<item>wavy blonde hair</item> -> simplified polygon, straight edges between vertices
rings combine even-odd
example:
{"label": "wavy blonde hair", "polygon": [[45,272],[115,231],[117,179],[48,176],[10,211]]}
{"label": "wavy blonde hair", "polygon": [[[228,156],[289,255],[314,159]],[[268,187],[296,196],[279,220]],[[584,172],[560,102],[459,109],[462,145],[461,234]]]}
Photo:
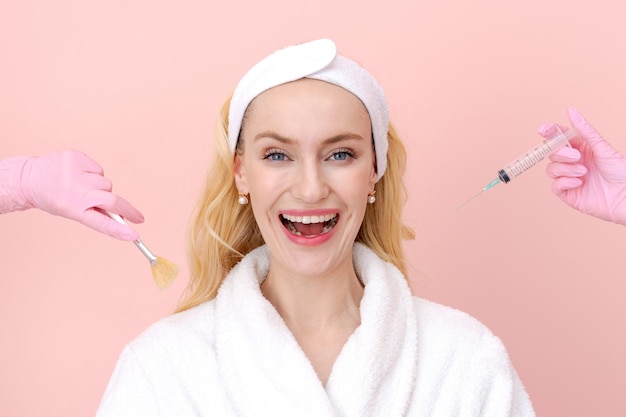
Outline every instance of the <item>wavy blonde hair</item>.
{"label": "wavy blonde hair", "polygon": [[[191,277],[176,311],[183,311],[198,305],[215,297],[222,282],[231,269],[249,252],[262,245],[264,241],[249,205],[239,205],[238,200],[239,195],[234,180],[233,155],[228,146],[228,117],[230,98],[222,106],[215,130],[216,151],[204,185],[200,199],[194,211],[188,234],[188,252]],[[389,147],[387,157],[387,169],[376,185],[376,203],[368,205],[362,225],[355,239],[371,248],[381,258],[395,265],[407,277],[402,240],[415,238],[413,230],[403,225],[401,219],[402,210],[406,200],[406,190],[403,180],[406,163],[406,149],[390,123],[388,135]]]}

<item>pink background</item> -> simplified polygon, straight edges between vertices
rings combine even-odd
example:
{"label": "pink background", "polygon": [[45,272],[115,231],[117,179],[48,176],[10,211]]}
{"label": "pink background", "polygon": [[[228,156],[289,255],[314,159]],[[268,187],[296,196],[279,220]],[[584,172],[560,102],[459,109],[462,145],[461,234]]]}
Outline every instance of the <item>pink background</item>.
{"label": "pink background", "polygon": [[0,216],[0,416],[86,416],[94,413],[122,346],[150,324],[172,311],[187,279],[184,233],[211,151],[210,138],[218,106],[251,64],[280,46],[320,37],[332,37],[343,53],[363,63],[385,86],[394,120],[410,151],[410,198],[404,219],[417,230],[417,240],[407,244],[415,293],[464,310],[481,320],[503,339],[540,416],[624,416],[626,405],[625,275],[626,229],[572,211],[551,194],[544,163],[507,186],[501,185],[458,211],[455,207],[493,178],[498,169],[541,140],[534,130],[545,121],[567,123],[566,108],[575,105],[618,148],[626,152],[624,100],[626,96],[626,7],[619,1],[388,0],[383,2],[322,0],[307,2],[270,0],[261,2],[157,1],[4,1],[0,5],[0,157],[38,154],[69,147],[82,150],[101,163],[118,191],[142,210],[148,221],[137,228],[153,252],[181,264],[180,279],[166,292],[155,289],[148,264],[133,245],[102,236],[75,223],[34,210]]}

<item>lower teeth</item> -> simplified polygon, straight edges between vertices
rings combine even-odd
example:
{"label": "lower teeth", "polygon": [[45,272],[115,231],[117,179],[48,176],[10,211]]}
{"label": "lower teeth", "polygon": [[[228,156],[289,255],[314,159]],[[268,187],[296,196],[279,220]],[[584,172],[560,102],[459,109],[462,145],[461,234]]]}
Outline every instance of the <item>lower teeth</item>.
{"label": "lower teeth", "polygon": [[295,227],[292,222],[285,222],[284,224],[287,229],[291,232],[295,234],[301,235],[301,233],[296,230]]}

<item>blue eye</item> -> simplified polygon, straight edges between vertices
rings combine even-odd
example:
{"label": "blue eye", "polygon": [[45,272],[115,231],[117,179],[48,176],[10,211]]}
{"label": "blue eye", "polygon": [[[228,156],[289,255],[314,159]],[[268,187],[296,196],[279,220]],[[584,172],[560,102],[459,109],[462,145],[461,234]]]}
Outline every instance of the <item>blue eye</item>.
{"label": "blue eye", "polygon": [[285,155],[283,154],[278,153],[274,153],[274,154],[269,155],[269,159],[276,161],[281,161],[285,159]]}
{"label": "blue eye", "polygon": [[265,154],[264,159],[266,159],[272,161],[286,161],[287,157],[283,152],[275,150],[270,150]]}
{"label": "blue eye", "polygon": [[344,161],[350,158],[353,158],[354,156],[352,152],[345,150],[341,151],[338,151],[333,153],[330,158],[332,160],[340,161]]}

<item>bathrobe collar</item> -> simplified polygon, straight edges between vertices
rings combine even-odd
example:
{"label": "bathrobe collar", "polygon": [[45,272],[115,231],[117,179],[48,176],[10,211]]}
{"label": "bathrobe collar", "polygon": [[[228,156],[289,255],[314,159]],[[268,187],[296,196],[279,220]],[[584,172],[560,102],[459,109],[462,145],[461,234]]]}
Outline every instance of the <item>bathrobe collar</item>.
{"label": "bathrobe collar", "polygon": [[394,266],[385,262],[364,245],[355,244],[353,254],[355,269],[365,286],[360,306],[361,324],[350,337],[335,362],[326,387],[319,380],[310,362],[273,306],[261,293],[260,285],[269,270],[269,252],[265,246],[255,249],[236,265],[224,281],[216,299],[216,352],[221,378],[232,405],[240,416],[346,416],[404,416],[414,389],[416,371],[417,331],[411,293],[404,277]]}

